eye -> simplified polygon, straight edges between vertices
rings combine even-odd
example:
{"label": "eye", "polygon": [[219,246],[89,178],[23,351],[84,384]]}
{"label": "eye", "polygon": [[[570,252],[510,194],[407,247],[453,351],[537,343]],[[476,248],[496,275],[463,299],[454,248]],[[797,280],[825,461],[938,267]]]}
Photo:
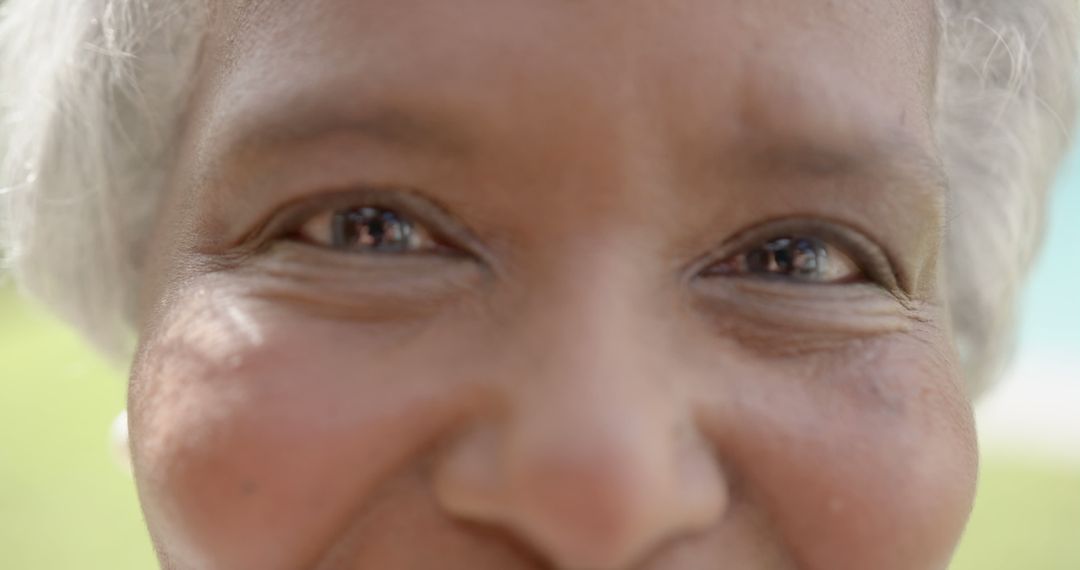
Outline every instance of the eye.
{"label": "eye", "polygon": [[784,279],[801,282],[835,284],[856,282],[866,280],[863,272],[852,258],[838,247],[818,238],[791,235],[771,239],[755,246],[750,247],[710,266],[703,272],[703,276],[739,277],[743,276]]}
{"label": "eye", "polygon": [[334,249],[363,253],[422,253],[437,250],[439,245],[426,228],[409,217],[392,209],[370,206],[359,206],[321,212],[305,221],[298,230],[297,238],[311,244]]}

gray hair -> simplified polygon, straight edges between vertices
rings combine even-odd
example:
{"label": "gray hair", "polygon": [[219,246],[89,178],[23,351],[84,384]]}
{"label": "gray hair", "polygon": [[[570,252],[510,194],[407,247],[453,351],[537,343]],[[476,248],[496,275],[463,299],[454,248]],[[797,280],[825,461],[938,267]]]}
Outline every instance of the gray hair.
{"label": "gray hair", "polygon": [[[88,336],[92,345],[124,362],[130,355],[144,247],[176,143],[177,126],[186,103],[206,19],[206,4],[197,0],[10,0],[0,6],[0,248],[6,251],[5,262],[23,288]],[[1070,138],[1078,96],[1079,0],[939,0],[942,35],[936,123],[939,145],[950,184],[950,221],[946,257],[946,281],[955,337],[972,391],[977,393],[997,374],[1012,345],[1015,300],[1040,242],[1048,192]]]}

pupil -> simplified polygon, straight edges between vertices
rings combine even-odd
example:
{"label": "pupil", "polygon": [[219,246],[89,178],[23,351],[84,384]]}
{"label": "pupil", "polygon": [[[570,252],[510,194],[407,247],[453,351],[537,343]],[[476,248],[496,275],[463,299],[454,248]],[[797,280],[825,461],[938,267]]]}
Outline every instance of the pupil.
{"label": "pupil", "polygon": [[774,241],[767,245],[766,249],[772,253],[773,261],[773,270],[782,274],[791,274],[793,265],[793,253],[791,247],[791,240],[787,238],[782,238]]}
{"label": "pupil", "polygon": [[367,237],[373,242],[369,245],[379,245],[382,243],[386,230],[384,220],[376,218],[369,221],[366,229]]}
{"label": "pupil", "polygon": [[824,261],[825,251],[817,241],[812,239],[797,239],[785,237],[773,240],[761,247],[747,253],[745,258],[746,268],[749,272],[798,277],[812,277],[818,274]]}
{"label": "pupil", "polygon": [[366,207],[338,212],[333,219],[333,242],[336,247],[364,246],[378,251],[391,252],[403,251],[408,248],[412,231],[411,223],[401,218],[395,212],[377,208]]}

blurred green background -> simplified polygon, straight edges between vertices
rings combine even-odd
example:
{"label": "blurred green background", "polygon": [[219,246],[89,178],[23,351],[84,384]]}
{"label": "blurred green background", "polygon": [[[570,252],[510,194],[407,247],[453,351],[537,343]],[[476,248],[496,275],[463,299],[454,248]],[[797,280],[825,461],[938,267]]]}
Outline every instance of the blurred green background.
{"label": "blurred green background", "polygon": [[[18,300],[9,288],[0,288],[0,489],[0,570],[106,569],[151,569],[156,565],[139,513],[132,481],[111,459],[107,436],[110,423],[124,405],[124,374],[110,369],[83,347],[78,339],[38,310]],[[971,525],[952,569],[958,570],[1080,570],[1080,372],[1080,254],[1080,153],[1075,153],[1064,170],[1053,213],[1050,237],[1028,294],[1017,361],[1002,387],[979,408],[985,451],[981,487]]]}

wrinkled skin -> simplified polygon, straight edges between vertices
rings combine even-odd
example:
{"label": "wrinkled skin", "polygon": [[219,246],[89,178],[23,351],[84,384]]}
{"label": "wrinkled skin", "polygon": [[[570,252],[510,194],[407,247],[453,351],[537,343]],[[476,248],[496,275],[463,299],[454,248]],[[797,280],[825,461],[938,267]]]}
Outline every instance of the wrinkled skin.
{"label": "wrinkled skin", "polygon": [[[938,260],[945,216],[932,124],[936,31],[931,0],[430,1],[320,0],[293,2],[217,2],[171,184],[148,255],[140,349],[131,377],[131,429],[135,474],[150,530],[164,567],[182,569],[703,569],[923,570],[945,568],[969,514],[977,466],[972,419],[949,334]],[[709,270],[778,233],[823,239],[844,278],[825,282],[754,272]],[[435,237],[436,248],[390,253],[326,242],[326,214],[365,205],[391,210]]]}

